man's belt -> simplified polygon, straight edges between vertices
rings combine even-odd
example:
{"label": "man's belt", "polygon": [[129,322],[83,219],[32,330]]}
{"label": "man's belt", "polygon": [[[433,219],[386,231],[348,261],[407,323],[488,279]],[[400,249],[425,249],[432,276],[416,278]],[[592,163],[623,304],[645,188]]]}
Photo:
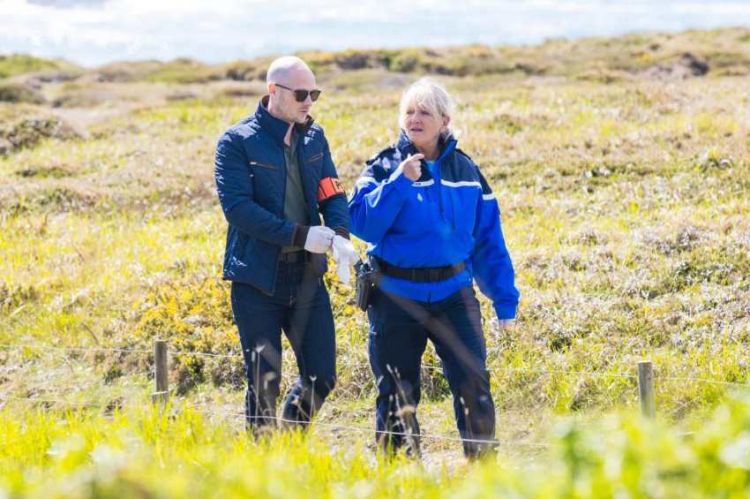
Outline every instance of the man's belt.
{"label": "man's belt", "polygon": [[453,265],[437,267],[430,267],[408,268],[398,267],[388,263],[379,258],[373,258],[378,268],[382,274],[392,277],[418,282],[436,282],[445,280],[451,278],[465,269],[465,263],[461,262]]}

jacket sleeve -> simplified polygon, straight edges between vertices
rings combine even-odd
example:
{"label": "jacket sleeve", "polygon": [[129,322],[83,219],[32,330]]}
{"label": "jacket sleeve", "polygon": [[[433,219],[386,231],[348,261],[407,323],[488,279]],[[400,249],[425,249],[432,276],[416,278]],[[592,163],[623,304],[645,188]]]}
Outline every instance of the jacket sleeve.
{"label": "jacket sleeve", "polygon": [[476,281],[481,291],[493,301],[493,305],[499,319],[511,319],[515,317],[520,294],[514,284],[514,272],[512,262],[506,247],[502,231],[500,213],[498,203],[486,180],[480,173],[480,181],[482,188],[482,195],[478,203],[476,223],[474,230],[475,245],[471,260],[473,270]]}
{"label": "jacket sleeve", "polygon": [[[323,217],[325,225],[335,230],[337,234],[349,238],[349,213],[347,207],[346,196],[342,188],[341,193],[333,196],[319,203],[319,209]],[[322,171],[322,179],[329,178],[334,179],[338,179],[338,174],[334,164],[327,140],[324,137],[324,151]]]}
{"label": "jacket sleeve", "polygon": [[228,131],[220,139],[217,146],[215,162],[215,179],[219,198],[225,217],[229,223],[252,238],[260,239],[280,246],[291,245],[296,228],[295,224],[270,212],[255,202],[253,183],[246,156],[238,138]]}
{"label": "jacket sleeve", "polygon": [[349,204],[349,211],[351,219],[351,231],[358,237],[370,243],[376,244],[380,242],[392,225],[403,205],[408,191],[412,183],[403,173],[401,168],[396,169],[389,177],[379,180],[376,174],[377,162],[373,161],[367,164],[355,185],[355,189]]}

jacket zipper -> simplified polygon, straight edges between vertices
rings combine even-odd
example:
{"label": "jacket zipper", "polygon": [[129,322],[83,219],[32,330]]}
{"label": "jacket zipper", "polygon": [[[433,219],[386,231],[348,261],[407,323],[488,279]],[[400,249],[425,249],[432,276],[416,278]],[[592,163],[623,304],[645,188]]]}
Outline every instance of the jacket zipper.
{"label": "jacket zipper", "polygon": [[[437,186],[439,203],[439,207],[441,215],[441,219],[445,222],[447,222],[445,215],[444,204],[442,194],[441,170],[443,161],[455,148],[455,141],[451,141],[446,146],[442,153],[438,158],[433,165],[434,170],[433,175]],[[455,216],[453,216],[451,222],[451,227],[455,230]],[[452,210],[455,207],[451,206]]]}

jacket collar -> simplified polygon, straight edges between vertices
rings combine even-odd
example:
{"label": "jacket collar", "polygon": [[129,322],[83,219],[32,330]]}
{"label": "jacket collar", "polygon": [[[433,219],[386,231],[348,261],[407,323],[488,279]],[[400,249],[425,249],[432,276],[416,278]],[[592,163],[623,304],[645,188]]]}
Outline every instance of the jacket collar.
{"label": "jacket collar", "polygon": [[[259,102],[255,115],[261,127],[273,136],[277,140],[282,143],[289,127],[289,123],[273,116],[268,110],[269,95],[264,95]],[[309,114],[305,124],[295,124],[295,132],[304,133],[312,126],[314,120]]]}
{"label": "jacket collar", "polygon": [[[452,134],[448,134],[440,137],[438,141],[438,148],[440,152],[437,158],[441,159],[452,152],[457,147],[457,140]],[[396,146],[403,156],[416,153],[417,149],[408,137],[406,131],[402,129],[400,132],[399,138]]]}

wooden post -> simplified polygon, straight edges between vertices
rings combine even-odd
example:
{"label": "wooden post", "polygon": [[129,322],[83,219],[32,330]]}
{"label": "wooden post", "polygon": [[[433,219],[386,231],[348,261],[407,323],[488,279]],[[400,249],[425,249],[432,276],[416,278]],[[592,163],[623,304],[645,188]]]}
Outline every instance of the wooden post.
{"label": "wooden post", "polygon": [[159,402],[163,405],[165,404],[168,398],[168,368],[167,345],[166,341],[157,339],[154,343],[155,384],[155,391],[152,396],[152,402]]}
{"label": "wooden post", "polygon": [[638,375],[639,397],[642,415],[648,418],[655,418],[655,413],[654,386],[653,381],[653,366],[651,361],[642,361],[638,363]]}

